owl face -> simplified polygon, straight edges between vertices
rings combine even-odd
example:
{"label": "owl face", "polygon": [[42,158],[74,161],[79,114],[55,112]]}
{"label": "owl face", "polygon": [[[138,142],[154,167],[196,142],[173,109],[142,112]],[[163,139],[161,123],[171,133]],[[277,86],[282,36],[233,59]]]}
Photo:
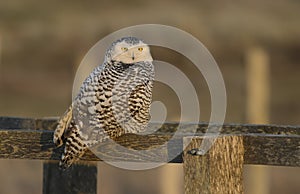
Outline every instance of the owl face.
{"label": "owl face", "polygon": [[153,61],[150,51],[150,50],[149,46],[142,41],[136,38],[132,37],[127,37],[119,40],[115,42],[112,46],[110,50],[110,56],[111,60],[120,62],[128,64],[133,63],[144,61]]}

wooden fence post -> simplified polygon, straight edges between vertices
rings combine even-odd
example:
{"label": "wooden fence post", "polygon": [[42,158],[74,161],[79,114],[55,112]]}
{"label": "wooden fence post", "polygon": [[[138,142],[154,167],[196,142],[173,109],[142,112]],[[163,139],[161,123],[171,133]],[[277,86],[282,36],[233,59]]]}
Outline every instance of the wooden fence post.
{"label": "wooden fence post", "polygon": [[97,165],[90,165],[74,164],[68,169],[64,171],[59,170],[58,166],[58,162],[48,162],[44,164],[43,175],[43,194],[74,194],[78,193],[83,194],[97,194]]}
{"label": "wooden fence post", "polygon": [[168,193],[176,194],[180,194],[182,193],[182,189],[183,183],[182,179],[180,175],[183,174],[178,172],[179,171],[178,166],[170,164],[166,164],[160,171],[160,181],[161,179],[160,190],[161,194],[170,194]]}
{"label": "wooden fence post", "polygon": [[1,35],[2,35],[0,31],[0,66],[1,66],[2,60],[2,36]]}
{"label": "wooden fence post", "polygon": [[[247,121],[250,123],[269,124],[270,98],[270,60],[267,52],[263,48],[259,47],[251,47],[247,52],[246,58],[247,88],[247,107],[246,111],[247,115]],[[270,194],[270,173],[268,168],[264,166],[247,166],[245,173],[246,189],[246,193],[253,194],[251,193],[260,194]]]}
{"label": "wooden fence post", "polygon": [[184,151],[183,159],[185,190],[185,194],[217,194],[221,193],[232,194],[243,193],[242,178],[244,149],[243,144],[243,140],[241,136],[223,135],[217,138],[214,144],[206,154],[202,156],[194,156],[189,153],[190,150],[200,147],[203,137],[184,137],[183,142],[185,146],[191,141]]}

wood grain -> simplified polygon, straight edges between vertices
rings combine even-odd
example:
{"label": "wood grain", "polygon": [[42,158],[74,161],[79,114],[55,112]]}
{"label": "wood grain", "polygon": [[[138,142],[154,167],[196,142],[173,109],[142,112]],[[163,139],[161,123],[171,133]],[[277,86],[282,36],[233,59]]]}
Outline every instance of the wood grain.
{"label": "wood grain", "polygon": [[[243,140],[242,136],[221,135],[215,140],[214,144],[211,148],[205,155],[197,156],[189,154],[189,150],[199,148],[203,140],[203,137],[184,137],[184,145],[187,145],[183,157],[183,161],[185,189],[185,194],[205,194],[224,193],[228,194],[243,193],[242,178],[244,152],[243,145]],[[209,138],[209,136],[205,138]]]}
{"label": "wood grain", "polygon": [[[244,162],[246,164],[277,165],[286,166],[300,166],[300,126],[259,125],[228,124],[224,124],[219,134],[237,135],[242,136],[245,151]],[[116,145],[121,145],[129,148],[127,153],[129,157],[123,157],[121,160],[137,162],[163,162],[182,163],[182,157],[180,153],[176,158],[173,153],[181,149],[182,151],[183,137],[192,136],[203,136],[207,129],[207,123],[199,123],[195,124],[185,123],[180,131],[176,131],[178,125],[178,123],[166,123],[152,135],[142,135],[128,134],[116,139],[116,143],[105,142],[95,149],[101,154],[104,155],[106,160],[117,161],[121,159],[115,155],[119,152]],[[63,148],[55,149],[52,141],[53,131],[56,125],[56,119],[34,119],[12,118],[0,118],[0,158],[17,159],[59,160]],[[83,156],[82,160],[95,161],[101,160],[89,151]],[[140,149],[143,160],[135,154],[139,154]],[[155,128],[158,124],[151,124],[150,126]],[[174,132],[178,137],[174,138]],[[168,140],[173,137],[172,141]],[[122,156],[122,151],[119,156]]]}

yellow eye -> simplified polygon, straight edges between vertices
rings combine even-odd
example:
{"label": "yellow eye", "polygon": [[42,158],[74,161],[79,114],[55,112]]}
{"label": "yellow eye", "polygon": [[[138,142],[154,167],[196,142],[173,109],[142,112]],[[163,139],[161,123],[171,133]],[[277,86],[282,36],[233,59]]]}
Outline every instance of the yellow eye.
{"label": "yellow eye", "polygon": [[139,46],[138,51],[143,51],[143,49],[144,48],[140,47]]}
{"label": "yellow eye", "polygon": [[121,50],[124,51],[128,51],[128,48],[126,47],[122,47]]}

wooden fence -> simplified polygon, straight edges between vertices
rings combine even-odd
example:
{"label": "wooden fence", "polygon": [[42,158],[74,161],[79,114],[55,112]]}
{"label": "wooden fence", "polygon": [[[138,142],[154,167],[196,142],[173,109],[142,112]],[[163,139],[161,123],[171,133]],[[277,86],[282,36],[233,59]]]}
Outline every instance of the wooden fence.
{"label": "wooden fence", "polygon": [[[208,153],[203,156],[195,156],[189,153],[200,145],[207,128],[207,123],[198,123],[196,124],[186,123],[183,130],[181,131],[183,138],[176,139],[167,149],[171,151],[176,147],[182,147],[191,140],[182,154],[170,161],[172,163],[183,163],[184,171],[185,193],[189,194],[204,193],[243,193],[242,176],[244,164],[274,165],[300,167],[300,126],[257,125],[237,124],[224,124],[220,134],[215,143]],[[94,162],[87,162],[88,165],[76,164],[71,169],[64,172],[58,171],[57,162],[50,162],[59,160],[62,150],[61,148],[55,149],[52,141],[53,131],[57,124],[55,118],[51,119],[32,119],[22,118],[0,117],[0,159],[30,159],[45,160],[44,167],[44,176],[43,193],[96,193],[97,173],[97,169]],[[178,123],[165,123],[155,134],[140,136],[132,134],[124,135],[116,140],[119,144],[136,149],[142,149],[160,144],[171,138],[176,130]],[[82,157],[82,161],[98,161],[101,160],[89,152]],[[114,145],[108,145],[105,143],[101,146],[105,150],[109,148],[110,152],[115,150]],[[190,130],[196,126],[197,128],[196,134],[192,134]],[[113,155],[111,160],[114,160]]]}

